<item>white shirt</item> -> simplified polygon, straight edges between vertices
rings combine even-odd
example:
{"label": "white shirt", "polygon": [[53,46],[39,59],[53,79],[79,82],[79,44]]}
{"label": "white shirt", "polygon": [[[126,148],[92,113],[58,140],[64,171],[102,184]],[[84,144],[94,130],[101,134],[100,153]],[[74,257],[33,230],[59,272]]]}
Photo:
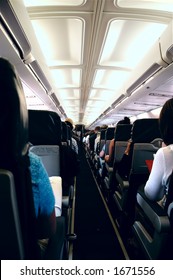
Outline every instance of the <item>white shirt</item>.
{"label": "white shirt", "polygon": [[146,196],[150,199],[154,201],[158,201],[161,200],[168,191],[170,176],[172,172],[173,168],[173,144],[172,144],[165,147],[159,149],[155,155],[151,172],[147,182],[144,189]]}

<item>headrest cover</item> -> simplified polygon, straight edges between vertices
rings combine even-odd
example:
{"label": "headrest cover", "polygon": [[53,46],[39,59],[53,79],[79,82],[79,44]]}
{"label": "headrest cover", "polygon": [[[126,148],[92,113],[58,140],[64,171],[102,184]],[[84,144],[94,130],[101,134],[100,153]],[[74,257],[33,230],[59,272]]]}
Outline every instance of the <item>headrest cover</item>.
{"label": "headrest cover", "polygon": [[0,140],[1,154],[0,159],[1,167],[7,168],[8,168],[8,165],[5,167],[5,162],[16,161],[17,158],[27,153],[28,133],[28,114],[25,97],[20,79],[14,66],[7,60],[3,58],[0,58],[0,133],[1,135]]}

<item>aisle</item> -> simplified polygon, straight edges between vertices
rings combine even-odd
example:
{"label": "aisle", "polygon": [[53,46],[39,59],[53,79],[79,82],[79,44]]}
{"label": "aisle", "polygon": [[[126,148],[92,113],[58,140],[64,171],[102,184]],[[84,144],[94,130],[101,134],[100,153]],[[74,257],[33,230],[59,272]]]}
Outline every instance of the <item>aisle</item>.
{"label": "aisle", "polygon": [[76,196],[75,219],[75,223],[74,228],[77,235],[77,239],[74,243],[73,254],[73,259],[76,260],[110,260],[117,259],[122,260],[126,258],[123,253],[107,213],[91,171],[88,164],[87,160],[85,156],[85,152],[82,148],[80,152],[81,164],[80,173],[77,177],[76,184]]}

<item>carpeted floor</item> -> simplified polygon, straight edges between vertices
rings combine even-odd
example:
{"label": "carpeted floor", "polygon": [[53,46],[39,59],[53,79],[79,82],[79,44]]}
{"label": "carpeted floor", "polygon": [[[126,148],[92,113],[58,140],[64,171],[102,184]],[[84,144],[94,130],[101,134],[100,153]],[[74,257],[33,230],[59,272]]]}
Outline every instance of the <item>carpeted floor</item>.
{"label": "carpeted floor", "polygon": [[117,238],[115,234],[107,213],[105,207],[101,198],[91,171],[85,156],[85,152],[81,147],[80,152],[81,166],[79,175],[77,176],[76,185],[76,196],[75,219],[75,223],[74,228],[77,235],[77,239],[74,243],[73,254],[73,260],[109,260],[117,259],[121,260],[125,259]]}

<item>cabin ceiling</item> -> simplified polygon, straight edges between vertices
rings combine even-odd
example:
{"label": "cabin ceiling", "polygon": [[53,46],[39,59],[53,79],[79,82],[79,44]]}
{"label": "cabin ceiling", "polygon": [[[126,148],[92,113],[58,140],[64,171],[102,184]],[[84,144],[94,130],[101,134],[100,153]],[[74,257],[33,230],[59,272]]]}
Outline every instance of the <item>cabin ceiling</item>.
{"label": "cabin ceiling", "polygon": [[[31,45],[31,53],[40,66],[44,65],[42,69],[51,86],[47,93],[58,112],[62,113],[62,117],[71,117],[75,123],[82,123],[89,127],[104,124],[113,125],[126,115],[130,117],[161,107],[167,98],[173,97],[173,83],[171,67],[172,57],[167,57],[162,60],[159,40],[168,27],[173,38],[172,27],[173,1],[156,1],[144,0],[138,1],[116,0],[24,0],[10,0],[21,22],[26,23],[26,16],[22,20],[22,12],[16,7],[16,2],[26,7],[28,18],[28,24],[31,23],[33,35],[25,23],[22,26]],[[157,84],[150,80],[147,85],[141,80],[138,85],[134,83],[152,66],[156,62],[155,68],[151,68],[150,78],[154,72],[158,77]],[[33,107],[36,101],[42,108],[37,95],[26,92],[28,107]],[[170,68],[163,80],[158,76],[169,66]],[[140,87],[145,84],[144,89]],[[46,108],[50,108],[48,103]]]}

